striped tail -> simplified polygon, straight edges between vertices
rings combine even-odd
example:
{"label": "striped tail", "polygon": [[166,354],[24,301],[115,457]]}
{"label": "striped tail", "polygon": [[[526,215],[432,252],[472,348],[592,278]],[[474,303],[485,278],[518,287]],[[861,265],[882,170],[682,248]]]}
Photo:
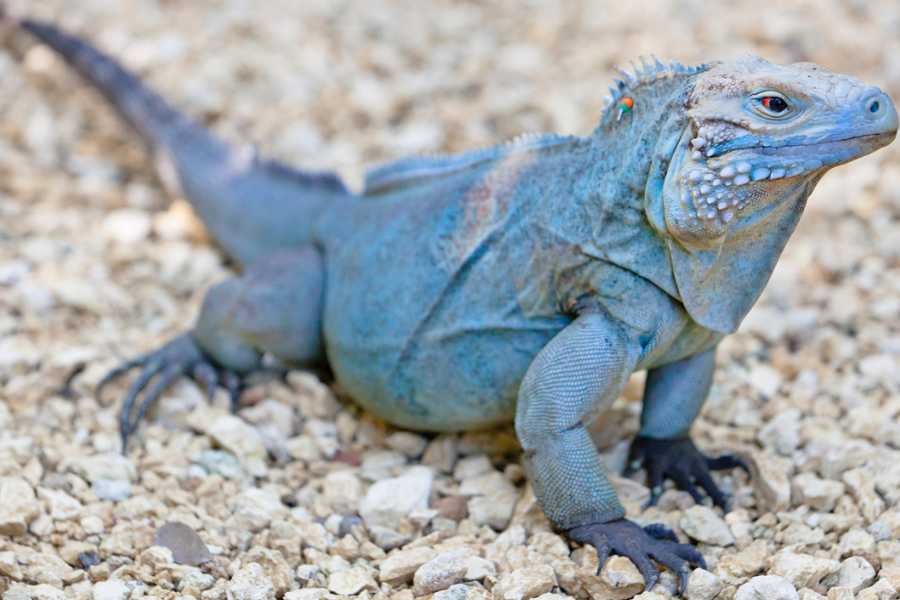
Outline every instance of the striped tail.
{"label": "striped tail", "polygon": [[0,3],[0,19],[27,32],[52,49],[98,90],[121,116],[136,130],[155,156],[163,182],[175,185],[194,207],[218,244],[239,263],[245,264],[268,252],[313,241],[315,218],[335,202],[351,196],[335,174],[305,172],[274,161],[260,159],[248,146],[234,147],[221,140],[204,127],[177,110],[114,59],[100,51],[87,42],[48,23],[27,19],[16,20],[4,15]]}

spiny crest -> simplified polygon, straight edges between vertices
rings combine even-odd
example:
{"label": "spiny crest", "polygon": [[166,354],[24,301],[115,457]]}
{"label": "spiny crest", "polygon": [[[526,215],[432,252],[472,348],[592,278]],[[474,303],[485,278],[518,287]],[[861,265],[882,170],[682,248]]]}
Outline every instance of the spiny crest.
{"label": "spiny crest", "polygon": [[578,141],[577,137],[554,134],[525,133],[499,145],[478,149],[455,155],[439,154],[416,156],[398,160],[376,168],[366,174],[364,190],[368,195],[400,188],[418,179],[449,175],[468,168],[476,167],[486,162],[507,157],[515,153],[548,150]]}
{"label": "spiny crest", "polygon": [[613,84],[609,89],[610,94],[606,97],[605,110],[615,106],[623,99],[645,87],[663,80],[691,76],[709,69],[713,65],[706,63],[694,66],[687,66],[675,61],[664,63],[655,56],[648,57],[640,57],[638,64],[632,63],[631,71],[617,69],[621,77],[615,80]]}

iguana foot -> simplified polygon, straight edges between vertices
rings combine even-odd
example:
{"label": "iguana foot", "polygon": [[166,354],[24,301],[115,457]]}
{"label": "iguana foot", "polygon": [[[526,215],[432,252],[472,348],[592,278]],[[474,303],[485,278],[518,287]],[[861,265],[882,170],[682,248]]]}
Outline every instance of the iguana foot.
{"label": "iguana foot", "polygon": [[678,595],[683,595],[686,589],[691,564],[706,569],[706,563],[700,552],[691,545],[679,543],[674,532],[660,524],[654,524],[644,527],[625,519],[619,519],[610,522],[589,524],[571,529],[566,534],[573,540],[594,546],[598,553],[600,569],[604,565],[610,554],[617,554],[629,558],[636,566],[644,578],[646,591],[651,590],[659,580],[659,569],[653,564],[654,560],[672,571],[676,575]]}
{"label": "iguana foot", "polygon": [[[236,412],[240,405],[240,396],[243,389],[243,378],[235,372],[218,366],[204,354],[197,344],[192,334],[188,332],[180,335],[158,349],[126,362],[113,369],[98,382],[95,392],[98,398],[105,386],[135,368],[141,368],[140,374],[133,382],[125,398],[119,413],[119,427],[122,444],[122,453],[126,452],[129,437],[137,428],[149,409],[159,398],[180,376],[191,376],[205,387],[208,398],[212,398],[217,386],[223,386],[229,393],[231,412]],[[143,392],[143,398],[138,404],[138,398]]]}
{"label": "iguana foot", "polygon": [[656,504],[663,490],[663,482],[666,477],[675,483],[676,487],[689,493],[697,504],[702,503],[703,497],[698,487],[710,497],[715,505],[727,511],[728,497],[719,487],[711,475],[711,471],[742,468],[749,474],[749,468],[742,459],[729,453],[718,457],[709,457],[700,452],[690,438],[670,439],[656,439],[637,435],[631,446],[626,474],[632,473],[642,466],[646,471],[651,494],[647,505],[651,506]]}

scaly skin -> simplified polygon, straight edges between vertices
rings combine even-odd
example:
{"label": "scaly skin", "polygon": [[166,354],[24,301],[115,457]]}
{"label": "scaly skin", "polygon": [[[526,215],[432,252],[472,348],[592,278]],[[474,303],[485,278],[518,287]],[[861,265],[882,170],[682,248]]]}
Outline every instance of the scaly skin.
{"label": "scaly skin", "polygon": [[204,220],[217,242],[243,269],[242,274],[210,291],[194,330],[127,366],[145,369],[127,395],[122,414],[124,443],[146,411],[175,377],[193,374],[210,387],[220,382],[238,394],[240,376],[259,368],[265,352],[292,366],[328,363],[342,387],[367,409],[396,425],[435,432],[485,427],[513,419],[537,498],[552,523],[573,539],[631,557],[651,588],[659,576],[653,559],[676,572],[683,591],[689,564],[703,564],[701,555],[658,526],[645,529],[627,521],[585,427],[615,399],[633,370],[649,369],[640,433],[631,457],[648,470],[655,498],[666,476],[701,500],[700,487],[720,506],[727,502],[708,470],[741,466],[732,457],[706,458],[689,439],[689,430],[708,393],[717,342],[736,328],[760,294],[816,183],[828,169],[876,150],[895,138],[898,116],[890,99],[876,88],[807,64],[777,66],[755,57],[694,67],[651,62],[613,85],[609,106],[590,137],[537,136],[460,156],[402,160],[372,172],[362,195],[351,195],[335,176],[306,173],[257,158],[253,152],[230,146],[181,115],[119,65],[84,42],[42,22],[6,20],[46,42],[96,86],[141,135]]}

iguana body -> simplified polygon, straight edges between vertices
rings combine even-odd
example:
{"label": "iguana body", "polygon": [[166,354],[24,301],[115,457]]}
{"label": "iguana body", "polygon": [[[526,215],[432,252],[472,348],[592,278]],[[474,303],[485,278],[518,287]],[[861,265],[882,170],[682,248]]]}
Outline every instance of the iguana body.
{"label": "iguana body", "polygon": [[[712,377],[715,345],[736,327],[761,292],[816,182],[828,168],[875,150],[895,137],[898,114],[880,90],[808,65],[777,66],[756,58],[691,68],[655,63],[617,83],[597,129],[588,137],[537,136],[461,156],[403,160],[371,173],[361,194],[352,194],[333,176],[304,173],[257,159],[252,152],[230,147],[181,116],[110,59],[51,26],[26,20],[18,24],[54,48],[98,86],[168,165],[216,240],[243,268],[243,274],[210,290],[194,330],[112,374],[140,365],[144,369],[131,388],[122,413],[123,438],[132,432],[144,411],[176,377],[192,373],[211,386],[221,382],[237,394],[240,375],[258,369],[264,352],[296,366],[328,362],[342,386],[365,408],[395,425],[431,431],[453,431],[490,426],[514,418],[537,499],[554,525],[577,540],[596,545],[603,559],[611,551],[629,555],[652,586],[658,575],[651,558],[677,571],[683,586],[688,562],[702,563],[702,557],[662,528],[641,529],[627,520],[601,465],[585,427],[616,398],[632,371],[649,369],[640,434],[632,455],[647,468],[655,499],[666,476],[701,500],[697,485],[721,505],[726,501],[708,471],[740,464],[735,458],[707,459],[691,443],[687,434],[706,397]],[[132,407],[143,390],[135,419]]]}

